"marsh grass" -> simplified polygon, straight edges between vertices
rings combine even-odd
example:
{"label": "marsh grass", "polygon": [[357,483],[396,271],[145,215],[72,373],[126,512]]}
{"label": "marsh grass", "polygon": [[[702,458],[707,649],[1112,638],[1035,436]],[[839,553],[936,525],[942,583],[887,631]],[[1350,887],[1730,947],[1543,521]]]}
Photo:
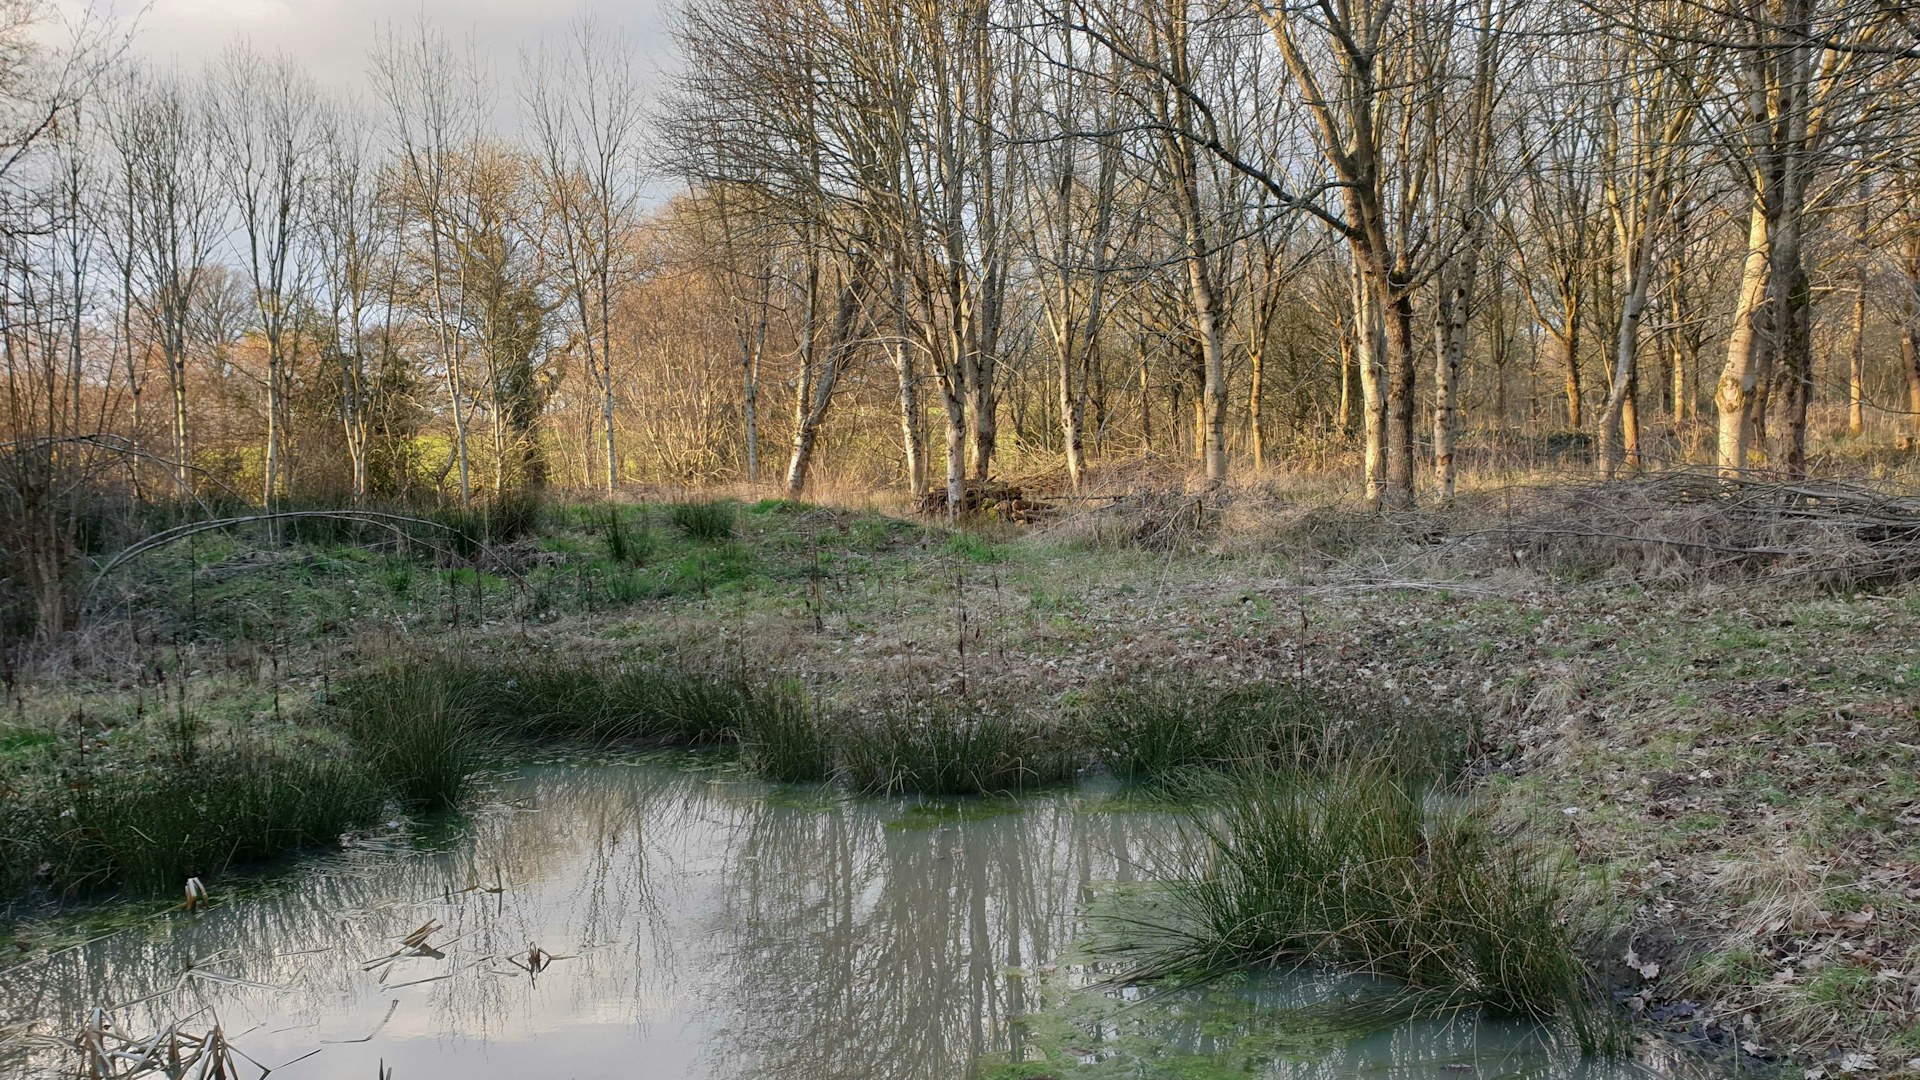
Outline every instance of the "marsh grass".
{"label": "marsh grass", "polygon": [[1494,833],[1480,807],[1442,797],[1375,761],[1351,760],[1329,768],[1285,768],[1221,783],[1209,807],[1194,813],[1198,855],[1178,869],[1166,896],[1166,915],[1142,930],[1149,940],[1138,968],[1141,976],[1214,973],[1252,965],[1319,964],[1390,979],[1405,989],[1368,1006],[1424,1015],[1474,1008],[1569,1022],[1584,1048],[1605,1049],[1608,1036],[1565,915],[1571,902],[1556,875],[1522,847]]}
{"label": "marsh grass", "polygon": [[335,698],[344,728],[401,791],[419,800],[446,803],[457,797],[476,756],[513,743],[603,746],[626,744],[701,746],[732,742],[742,721],[747,694],[737,682],[671,666],[631,665],[589,666],[546,661],[477,660],[448,656],[409,658],[343,682]]}
{"label": "marsh grass", "polygon": [[1014,794],[1068,779],[1075,773],[1076,756],[1063,739],[1002,705],[959,698],[925,698],[905,696],[884,703],[877,715],[841,723],[838,733],[841,761],[850,784],[859,791],[872,794],[914,793],[940,795]]}
{"label": "marsh grass", "polygon": [[136,765],[94,766],[67,772],[59,783],[34,786],[14,798],[0,832],[0,889],[13,896],[40,889],[64,897],[116,891],[157,892],[178,890],[188,877],[210,877],[233,865],[276,856],[300,847],[335,842],[343,832],[374,817],[385,796],[377,778],[350,757],[241,744],[200,750],[190,766],[165,758]]}
{"label": "marsh grass", "polygon": [[653,556],[658,546],[657,539],[644,516],[636,525],[629,527],[619,506],[609,506],[603,527],[603,533],[609,558],[618,565],[632,567],[645,565]]}
{"label": "marsh grass", "polygon": [[836,745],[819,708],[807,699],[801,686],[793,683],[780,683],[750,694],[741,713],[739,736],[747,765],[760,775],[781,783],[809,783],[830,781],[836,774]]}
{"label": "marsh grass", "polygon": [[1087,745],[1113,775],[1132,782],[1176,786],[1213,773],[1252,774],[1318,768],[1349,758],[1368,758],[1387,763],[1396,774],[1427,780],[1449,779],[1467,757],[1468,726],[1464,720],[1428,710],[1351,697],[1338,700],[1311,688],[1280,682],[1263,682],[1222,689],[1192,677],[1136,674],[1118,679],[1076,705],[1071,723],[1077,740]]}
{"label": "marsh grass", "polygon": [[738,507],[729,501],[673,503],[668,509],[669,520],[688,539],[704,543],[714,543],[730,539],[734,532]]}
{"label": "marsh grass", "polygon": [[343,726],[377,774],[402,798],[410,802],[444,806],[452,804],[464,788],[466,779],[485,749],[484,735],[470,721],[470,710],[462,697],[471,691],[471,685],[438,677],[431,670],[409,666],[397,666],[365,680],[350,680],[343,689]]}

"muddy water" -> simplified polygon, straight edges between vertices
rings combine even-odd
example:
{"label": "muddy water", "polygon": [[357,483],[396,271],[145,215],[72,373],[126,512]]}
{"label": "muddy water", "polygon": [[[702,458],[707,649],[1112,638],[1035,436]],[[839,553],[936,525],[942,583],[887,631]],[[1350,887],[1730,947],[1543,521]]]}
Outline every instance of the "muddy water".
{"label": "muddy water", "polygon": [[[1564,1038],[1530,1025],[1473,1018],[1399,1025],[1355,1039],[1302,1025],[1289,1010],[1343,990],[1295,977],[1259,977],[1160,997],[1106,985],[1084,951],[1088,914],[1152,873],[1182,842],[1174,819],[1089,792],[994,805],[858,800],[772,789],[717,772],[650,764],[571,764],[525,768],[446,837],[376,837],[278,878],[262,895],[166,917],[0,974],[0,1014],[13,1034],[0,1054],[0,1074],[50,1075],[65,1062],[44,1036],[73,1034],[90,1006],[113,1006],[122,1029],[138,1036],[183,1018],[188,1031],[220,1024],[238,1050],[283,1078],[367,1078],[389,1067],[395,1080],[600,1077],[954,1080],[1012,1076],[1557,1077],[1639,1080],[1655,1074],[1643,1064],[1583,1062]],[[436,922],[426,954],[390,958],[411,930]],[[532,947],[556,958],[528,963]]]}

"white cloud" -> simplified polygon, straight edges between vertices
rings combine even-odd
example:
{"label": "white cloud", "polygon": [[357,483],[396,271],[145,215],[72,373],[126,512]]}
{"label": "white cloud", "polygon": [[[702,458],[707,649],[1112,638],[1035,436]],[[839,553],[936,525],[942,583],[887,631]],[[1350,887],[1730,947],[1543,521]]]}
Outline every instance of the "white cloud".
{"label": "white cloud", "polygon": [[535,45],[543,35],[562,33],[579,14],[590,11],[604,27],[627,34],[634,40],[643,77],[654,83],[672,61],[667,19],[677,0],[154,0],[147,6],[136,0],[57,0],[60,11],[72,19],[89,10],[138,26],[131,49],[133,55],[194,71],[216,58],[231,43],[244,40],[265,52],[284,52],[298,59],[323,86],[339,92],[363,88],[370,54],[385,24],[406,28],[422,17],[457,40],[471,40],[482,64],[492,72],[508,114],[522,50]]}

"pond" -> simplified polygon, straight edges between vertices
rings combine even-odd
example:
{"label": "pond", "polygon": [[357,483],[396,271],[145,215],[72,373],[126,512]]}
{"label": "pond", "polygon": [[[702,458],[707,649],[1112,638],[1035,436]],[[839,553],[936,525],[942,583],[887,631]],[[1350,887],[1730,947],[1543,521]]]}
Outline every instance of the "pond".
{"label": "pond", "polygon": [[74,1060],[52,1040],[75,1037],[91,1008],[107,1005],[122,1035],[219,1027],[237,1051],[281,1077],[423,1080],[590,1077],[959,1080],[971,1077],[1570,1077],[1641,1080],[1663,1072],[1643,1061],[1582,1060],[1569,1037],[1529,1023],[1484,1017],[1402,1023],[1355,1038],[1301,1020],[1297,1009],[1355,989],[1294,974],[1241,977],[1182,992],[1115,986],[1085,945],[1099,909],[1125,903],[1184,843],[1178,817],[1095,789],[988,804],[855,799],[810,789],[777,789],[722,770],[641,761],[532,765],[492,786],[489,795],[441,838],[410,833],[399,824],[276,877],[256,895],[156,919],[0,973],[0,1012],[11,1035],[0,1048],[0,1074],[55,1075]]}

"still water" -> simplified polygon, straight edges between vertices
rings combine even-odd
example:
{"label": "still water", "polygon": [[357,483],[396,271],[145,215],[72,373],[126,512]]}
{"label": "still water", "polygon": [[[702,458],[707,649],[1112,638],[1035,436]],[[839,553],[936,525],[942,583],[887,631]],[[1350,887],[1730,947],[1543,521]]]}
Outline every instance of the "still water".
{"label": "still water", "polygon": [[[187,1031],[220,1024],[236,1049],[280,1077],[416,1080],[601,1077],[814,1080],[962,1080],[974,1077],[1362,1077],[1646,1079],[1660,1074],[1644,1062],[1585,1062],[1564,1037],[1528,1024],[1482,1018],[1407,1023],[1357,1039],[1332,1037],[1287,1017],[1341,989],[1296,975],[1250,978],[1159,996],[1109,984],[1085,949],[1090,916],[1181,854],[1178,819],[1093,791],[993,804],[860,800],[771,788],[722,772],[646,763],[532,766],[500,782],[452,835],[365,840],[280,877],[259,894],[191,914],[181,911],[0,974],[0,1075],[57,1075],[64,1062],[49,1036],[72,1036],[92,1006],[111,1006],[122,1031],[145,1035],[185,1016]],[[400,942],[426,924],[439,924],[417,951]]]}

